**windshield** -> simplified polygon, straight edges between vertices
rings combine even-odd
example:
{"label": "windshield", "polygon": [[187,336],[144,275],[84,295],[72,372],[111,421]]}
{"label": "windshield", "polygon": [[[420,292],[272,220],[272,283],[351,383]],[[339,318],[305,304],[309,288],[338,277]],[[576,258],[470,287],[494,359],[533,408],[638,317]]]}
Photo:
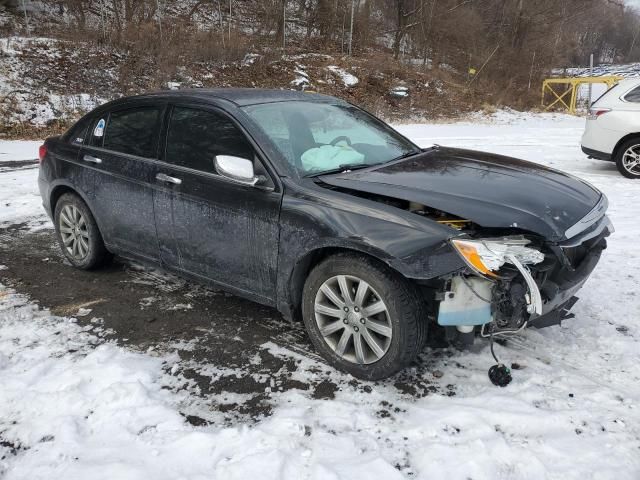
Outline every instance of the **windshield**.
{"label": "windshield", "polygon": [[276,146],[280,152],[302,177],[365,167],[388,162],[397,158],[419,152],[419,148],[381,121],[354,106],[292,101],[253,105],[243,108]]}

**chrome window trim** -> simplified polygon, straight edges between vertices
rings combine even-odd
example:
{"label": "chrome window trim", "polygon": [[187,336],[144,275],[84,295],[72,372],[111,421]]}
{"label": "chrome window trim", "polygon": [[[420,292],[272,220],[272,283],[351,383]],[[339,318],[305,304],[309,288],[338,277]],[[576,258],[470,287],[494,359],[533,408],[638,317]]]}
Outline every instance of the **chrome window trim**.
{"label": "chrome window trim", "polygon": [[594,208],[581,219],[565,231],[565,238],[570,239],[584,231],[597,222],[604,216],[608,207],[608,199],[603,193],[600,199]]}

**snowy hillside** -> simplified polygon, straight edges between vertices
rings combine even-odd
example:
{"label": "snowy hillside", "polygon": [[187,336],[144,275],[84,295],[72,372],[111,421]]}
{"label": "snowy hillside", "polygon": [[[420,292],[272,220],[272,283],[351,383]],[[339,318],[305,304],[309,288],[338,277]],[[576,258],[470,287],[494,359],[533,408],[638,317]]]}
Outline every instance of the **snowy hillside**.
{"label": "snowy hillside", "polygon": [[22,138],[33,138],[34,134],[47,135],[58,134],[83,114],[108,100],[151,91],[181,88],[253,87],[304,90],[339,96],[388,118],[406,119],[408,115],[414,119],[452,117],[471,111],[478,99],[458,88],[452,88],[440,78],[450,74],[418,70],[397,71],[398,66],[388,65],[382,69],[371,69],[380,63],[374,51],[370,57],[349,58],[345,56],[314,53],[287,54],[249,53],[236,59],[182,63],[173,71],[161,71],[154,58],[143,57],[123,48],[108,47],[94,42],[70,41],[46,37],[0,36],[0,134],[7,132]]}
{"label": "snowy hillside", "polygon": [[[107,318],[92,318],[91,310],[57,316],[38,303],[43,299],[25,297],[19,288],[0,287],[0,476],[4,479],[222,479],[313,479],[544,480],[637,480],[640,476],[640,298],[637,204],[640,182],[622,178],[611,163],[588,160],[578,149],[584,120],[564,115],[500,112],[491,118],[479,117],[465,123],[398,126],[399,130],[423,146],[437,143],[509,154],[570,172],[601,188],[610,200],[610,216],[617,230],[574,310],[577,318],[544,330],[529,330],[496,347],[498,355],[508,364],[517,363],[512,384],[502,389],[492,386],[485,373],[492,362],[487,345],[463,353],[447,348],[428,348],[414,367],[394,378],[380,382],[362,382],[334,371],[304,349],[305,342],[286,343],[284,336],[274,335],[244,367],[185,359],[193,348],[207,348],[220,331],[203,329],[190,341],[124,347],[125,338],[115,336]],[[48,227],[40,205],[35,168],[3,169],[1,161],[35,158],[37,144],[0,141],[0,228],[22,223],[26,242],[33,227]],[[222,376],[238,382],[250,377],[256,390],[220,395],[197,389],[184,376],[194,371],[207,385]],[[272,414],[254,419],[239,416],[231,420],[220,413],[226,401],[242,406],[258,395],[266,398]],[[9,231],[0,229],[0,264],[9,262]],[[52,246],[43,252],[42,269],[57,261]],[[264,359],[271,356],[287,362],[277,371],[271,370]],[[318,395],[319,384],[330,387],[332,399]],[[92,272],[86,281],[109,282],[108,278]],[[184,416],[195,415],[206,425],[192,426]],[[228,345],[241,341],[235,332],[221,340]],[[253,318],[253,328],[263,328],[267,319]],[[294,386],[286,390],[280,382],[283,377]],[[295,326],[284,325],[284,332],[295,332]],[[11,189],[21,186],[18,199]],[[11,274],[10,264],[0,274]]]}
{"label": "snowy hillside", "polygon": [[[0,39],[0,124],[22,124],[41,127],[54,122],[74,118],[104,102],[111,94],[112,90],[103,88],[103,95],[98,95],[92,82],[86,82],[92,87],[89,94],[86,90],[78,88],[78,84],[71,79],[65,64],[81,63],[80,54],[67,42],[43,38],[6,37]],[[95,79],[98,75],[98,70],[86,69],[81,73]],[[101,83],[109,80],[109,71],[103,68],[100,72]]]}

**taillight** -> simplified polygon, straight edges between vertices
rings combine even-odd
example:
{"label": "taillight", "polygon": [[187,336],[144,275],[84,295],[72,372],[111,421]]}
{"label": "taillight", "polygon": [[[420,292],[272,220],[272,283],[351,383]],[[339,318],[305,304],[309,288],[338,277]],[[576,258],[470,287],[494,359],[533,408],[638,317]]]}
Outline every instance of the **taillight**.
{"label": "taillight", "polygon": [[42,163],[47,153],[47,148],[45,144],[44,144],[39,147],[39,159],[40,163]]}
{"label": "taillight", "polygon": [[591,120],[594,120],[606,113],[611,111],[611,109],[605,108],[593,108],[589,109],[588,117],[587,118]]}

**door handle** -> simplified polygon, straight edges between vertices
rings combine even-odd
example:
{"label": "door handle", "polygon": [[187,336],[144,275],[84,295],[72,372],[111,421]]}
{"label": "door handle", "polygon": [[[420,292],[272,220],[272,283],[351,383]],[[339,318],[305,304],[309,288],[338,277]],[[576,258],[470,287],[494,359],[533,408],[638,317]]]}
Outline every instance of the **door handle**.
{"label": "door handle", "polygon": [[182,180],[178,178],[167,175],[163,173],[158,173],[155,178],[160,181],[177,185],[180,185],[182,182]]}
{"label": "door handle", "polygon": [[86,155],[83,156],[83,160],[87,162],[98,164],[101,164],[102,162],[103,161],[99,158],[84,154]]}

